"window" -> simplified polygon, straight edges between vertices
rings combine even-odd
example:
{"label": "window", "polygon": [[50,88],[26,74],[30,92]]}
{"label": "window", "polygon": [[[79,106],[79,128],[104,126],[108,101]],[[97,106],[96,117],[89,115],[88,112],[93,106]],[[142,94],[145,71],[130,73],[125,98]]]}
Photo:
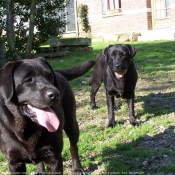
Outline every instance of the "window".
{"label": "window", "polygon": [[107,0],[108,6],[108,10],[112,10],[121,8],[121,0]]}
{"label": "window", "polygon": [[67,21],[66,29],[66,33],[75,32],[76,32],[76,27],[77,29],[76,22],[76,15],[75,0],[70,0],[68,5],[65,10],[66,10],[67,15],[66,16],[66,23]]}
{"label": "window", "polygon": [[155,0],[156,12],[156,19],[160,19],[169,18],[170,16],[170,0]]}
{"label": "window", "polygon": [[105,16],[108,12],[109,11],[115,11],[116,9],[116,12],[119,11],[120,7],[121,9],[121,0],[102,0],[103,9],[103,13]]}

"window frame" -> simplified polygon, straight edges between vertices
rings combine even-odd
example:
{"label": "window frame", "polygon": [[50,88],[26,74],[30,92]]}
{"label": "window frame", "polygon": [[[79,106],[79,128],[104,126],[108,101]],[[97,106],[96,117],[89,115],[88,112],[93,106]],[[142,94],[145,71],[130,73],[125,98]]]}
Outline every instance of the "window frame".
{"label": "window frame", "polygon": [[[168,3],[167,4],[167,0],[155,0],[155,12],[156,16],[156,20],[160,20],[170,18],[170,0],[169,1],[169,3]],[[162,4],[161,3],[163,2],[164,6],[162,7],[161,8]],[[156,6],[157,4],[159,7]],[[169,6],[167,5],[169,4]]]}
{"label": "window frame", "polygon": [[118,13],[122,12],[121,7],[121,0],[102,0],[102,14],[105,15],[111,15],[109,14],[114,15]]}
{"label": "window frame", "polygon": [[[71,1],[73,5],[72,11],[73,10],[72,12],[74,13],[70,14],[69,13],[70,5],[68,5],[65,9],[66,14],[65,18],[67,23],[65,27],[65,34],[74,33],[78,32],[77,31],[77,27],[78,29],[77,24],[77,12],[76,1],[75,0],[71,0]],[[68,15],[72,15],[73,17],[74,23],[75,27],[74,25],[75,29],[74,30],[70,30],[69,28],[68,19],[72,19],[68,17],[70,16]]]}

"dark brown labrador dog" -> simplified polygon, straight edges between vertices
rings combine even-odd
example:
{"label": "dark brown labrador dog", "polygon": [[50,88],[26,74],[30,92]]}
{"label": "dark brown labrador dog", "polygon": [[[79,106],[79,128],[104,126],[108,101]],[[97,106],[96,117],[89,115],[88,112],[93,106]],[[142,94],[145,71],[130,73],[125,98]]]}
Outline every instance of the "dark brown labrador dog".
{"label": "dark brown labrador dog", "polygon": [[[44,167],[42,162],[47,166],[48,174],[59,174],[63,172],[63,165],[61,153],[63,146],[63,142],[62,129],[64,129],[70,141],[70,148],[73,164],[73,169],[75,172],[83,170],[79,160],[77,143],[79,138],[79,128],[76,119],[76,107],[74,95],[66,78],[70,80],[81,75],[89,70],[95,63],[94,61],[89,61],[72,69],[62,70],[55,72],[44,58],[37,58],[35,59],[28,59],[17,61],[7,63],[0,71],[0,98],[1,102],[0,107],[0,148],[3,154],[8,160],[9,169],[11,174],[17,173],[20,174],[25,174],[26,170],[25,163],[29,163],[38,164],[38,174],[44,174]],[[59,73],[62,73],[66,76],[64,77]]]}
{"label": "dark brown labrador dog", "polygon": [[136,125],[137,123],[135,117],[134,110],[134,106],[135,88],[138,76],[135,67],[133,60],[133,56],[134,57],[136,53],[136,49],[133,47],[129,45],[120,44],[116,44],[114,45],[110,45],[103,50],[101,54],[97,57],[96,63],[94,67],[94,71],[91,77],[90,81],[91,89],[90,93],[91,99],[91,105],[92,109],[96,109],[97,108],[95,100],[95,96],[102,82],[103,81],[104,81],[106,92],[107,103],[108,109],[108,116],[109,118],[108,127],[114,127],[116,123],[115,121],[114,110],[114,96],[119,97],[126,99],[128,104],[129,110],[129,120],[132,125]]}

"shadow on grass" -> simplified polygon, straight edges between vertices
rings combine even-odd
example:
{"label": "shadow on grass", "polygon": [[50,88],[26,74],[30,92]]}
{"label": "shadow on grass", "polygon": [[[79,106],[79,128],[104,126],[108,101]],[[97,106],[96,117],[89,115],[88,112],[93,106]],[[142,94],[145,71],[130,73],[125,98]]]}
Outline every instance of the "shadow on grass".
{"label": "shadow on grass", "polygon": [[106,163],[106,172],[116,172],[129,174],[136,173],[134,174],[153,173],[174,173],[175,171],[174,163],[175,145],[175,136],[174,131],[175,127],[174,126],[170,126],[169,128],[164,130],[162,127],[162,131],[156,131],[161,133],[155,135],[152,137],[143,137],[139,138],[136,140],[129,143],[119,144],[116,145],[116,148],[113,149],[107,148],[103,150],[103,159]]}
{"label": "shadow on grass", "polygon": [[138,118],[146,117],[145,118],[145,122],[152,118],[156,117],[157,115],[161,115],[173,113],[175,110],[175,92],[167,92],[165,93],[150,93],[149,95],[145,96],[137,96],[136,100],[136,104],[138,102],[143,102],[143,109],[145,109],[141,112],[138,112],[137,117]]}
{"label": "shadow on grass", "polygon": [[[92,164],[92,168],[88,171],[94,172],[98,171],[99,174],[149,174],[151,175],[156,173],[162,175],[170,173],[169,175],[174,175],[175,169],[174,163],[175,161],[174,157],[175,155],[175,136],[174,129],[175,131],[175,126],[169,126],[167,129],[163,127],[156,127],[157,132],[154,136],[146,135],[144,137],[140,137],[127,143],[116,144],[115,146],[109,146],[103,149],[102,154],[102,161],[95,165]],[[100,172],[100,166],[103,166],[103,170],[104,171]],[[91,160],[95,159],[95,155]]]}

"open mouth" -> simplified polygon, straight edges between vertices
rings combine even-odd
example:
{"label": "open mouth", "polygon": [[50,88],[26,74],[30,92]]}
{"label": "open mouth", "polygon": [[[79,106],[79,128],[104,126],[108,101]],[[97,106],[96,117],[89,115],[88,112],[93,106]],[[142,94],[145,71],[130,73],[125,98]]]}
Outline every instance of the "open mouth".
{"label": "open mouth", "polygon": [[31,120],[38,123],[43,126],[50,132],[54,132],[58,129],[60,122],[57,116],[53,110],[49,107],[41,109],[39,108],[34,107],[30,105],[23,105],[21,110],[23,115],[28,116],[26,117],[30,117]]}
{"label": "open mouth", "polygon": [[124,70],[119,72],[115,72],[116,77],[120,79],[121,78],[122,78],[127,71],[127,69]]}
{"label": "open mouth", "polygon": [[123,75],[116,72],[115,73],[116,77],[118,78],[122,78],[123,76]]}

